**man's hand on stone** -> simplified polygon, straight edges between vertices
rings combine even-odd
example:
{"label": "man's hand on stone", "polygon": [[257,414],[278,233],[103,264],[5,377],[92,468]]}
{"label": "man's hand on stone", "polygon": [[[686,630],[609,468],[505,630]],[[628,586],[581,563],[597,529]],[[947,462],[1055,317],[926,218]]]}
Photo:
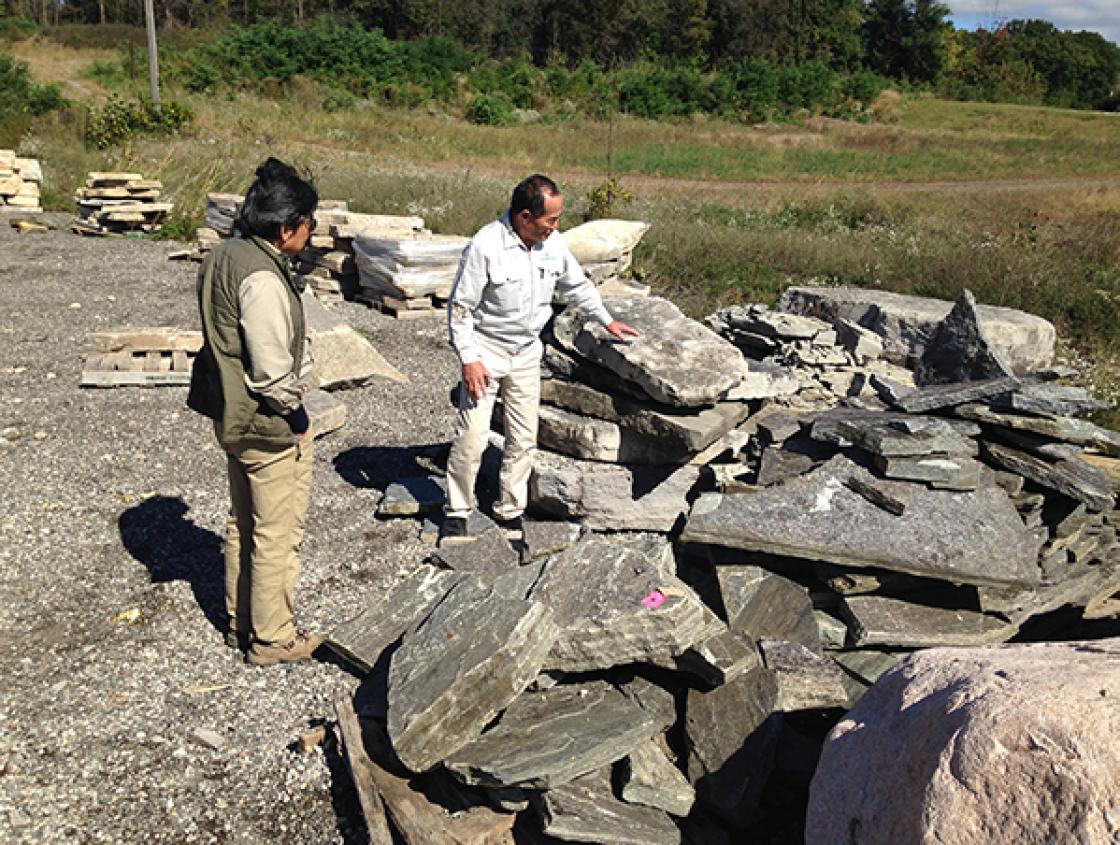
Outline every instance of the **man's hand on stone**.
{"label": "man's hand on stone", "polygon": [[640,337],[640,333],[628,324],[616,319],[605,326],[606,331],[618,340],[628,343],[630,338],[635,338]]}
{"label": "man's hand on stone", "polygon": [[476,401],[480,400],[485,394],[491,375],[489,371],[481,361],[478,361],[462,365],[462,380],[470,396]]}

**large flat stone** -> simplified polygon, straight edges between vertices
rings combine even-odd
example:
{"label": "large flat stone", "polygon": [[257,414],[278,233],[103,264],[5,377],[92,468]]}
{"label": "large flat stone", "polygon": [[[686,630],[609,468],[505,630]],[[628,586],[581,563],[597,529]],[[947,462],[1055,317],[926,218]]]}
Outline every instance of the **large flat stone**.
{"label": "large flat stone", "polygon": [[689,508],[688,497],[700,476],[701,467],[687,465],[679,467],[630,466],[582,461],[538,450],[530,483],[530,505],[533,510],[560,519],[581,520],[590,528],[597,530],[625,530],[669,532]]}
{"label": "large flat stone", "polygon": [[757,647],[749,637],[734,632],[720,622],[717,633],[686,651],[674,660],[674,668],[694,675],[712,686],[724,684],[734,680],[760,664],[761,660]]}
{"label": "large flat stone", "polygon": [[690,690],[687,697],[684,727],[688,749],[687,767],[689,780],[696,790],[698,800],[733,825],[741,826],[750,822],[757,808],[760,796],[773,768],[775,749],[780,727],[775,711],[778,692],[776,680],[770,671],[760,666],[733,681],[707,692]]}
{"label": "large flat stone", "polygon": [[464,783],[492,786],[518,786],[537,789],[553,789],[575,778],[627,756],[659,731],[657,719],[606,681],[592,681],[587,683],[562,685],[539,692],[524,693],[506,710],[498,724],[448,757],[444,765]]}
{"label": "large flat stone", "polygon": [[934,453],[973,456],[977,453],[977,445],[973,439],[958,432],[956,428],[947,421],[932,417],[917,417],[906,419],[889,418],[877,421],[874,416],[839,421],[838,430],[856,446],[874,455],[886,457],[911,456],[922,456]]}
{"label": "large flat stone", "polygon": [[672,548],[665,540],[610,543],[589,535],[576,543],[571,549],[547,561],[528,598],[550,608],[560,632],[545,662],[545,669],[575,672],[600,670],[621,664],[666,661],[713,637],[713,622],[718,623],[691,588],[671,574]]}
{"label": "large flat stone", "polygon": [[975,490],[981,484],[983,467],[978,461],[962,455],[930,454],[922,456],[874,457],[874,463],[877,470],[887,479],[929,483],[933,488],[963,491]]}
{"label": "large flat stone", "polygon": [[314,364],[313,371],[320,387],[328,389],[358,386],[378,377],[401,383],[408,382],[407,378],[387,361],[367,339],[363,337],[349,325],[328,311],[310,291],[305,291],[302,297]]}
{"label": "large flat stone", "polygon": [[995,407],[1017,413],[1058,416],[1074,416],[1109,409],[1109,403],[1093,397],[1085,388],[1048,382],[1031,381],[1024,384],[1018,389],[993,401]]}
{"label": "large flat stone", "polygon": [[1016,378],[999,378],[986,380],[928,385],[918,389],[901,391],[891,390],[880,381],[879,395],[886,394],[887,401],[893,406],[909,413],[924,413],[982,400],[1001,395],[1018,387],[1021,382]]}
{"label": "large flat stone", "polygon": [[363,674],[369,672],[376,663],[385,649],[399,640],[405,631],[423,619],[431,610],[463,576],[424,563],[415,569],[409,576],[388,590],[381,593],[373,603],[358,616],[335,627],[326,638],[327,645]]}
{"label": "large flat stone", "polygon": [[897,516],[880,509],[844,484],[853,475],[867,481],[872,475],[840,454],[816,470],[773,487],[737,494],[703,493],[694,506],[682,534],[682,540],[836,563],[861,568],[879,568],[959,583],[1031,586],[1038,583],[1037,542],[1025,527],[1004,490],[993,484],[968,493],[917,489],[903,515]]}
{"label": "large flat stone", "polygon": [[987,460],[1002,468],[1016,473],[1038,484],[1081,502],[1098,511],[1111,510],[1115,503],[1115,485],[1107,473],[1082,461],[1065,459],[1050,463],[1021,451],[995,443],[984,443],[984,454]]}
{"label": "large flat stone", "polygon": [[915,380],[918,385],[943,384],[1010,377],[1014,375],[1012,368],[992,342],[981,321],[973,294],[965,289],[948,314],[934,330],[915,369]]}
{"label": "large flat stone", "polygon": [[[894,363],[912,366],[921,358],[928,340],[937,326],[950,313],[953,303],[942,300],[898,294],[885,291],[848,287],[790,287],[782,296],[779,308],[787,312],[814,316],[831,322],[843,318],[873,330],[882,337],[885,355]],[[979,304],[977,311],[981,324],[997,352],[1020,374],[1045,368],[1053,361],[1057,333],[1052,324],[1041,318],[1018,310]]]}
{"label": "large flat stone", "polygon": [[674,406],[689,407],[711,404],[742,380],[748,371],[742,355],[736,347],[699,323],[684,316],[672,302],[656,297],[611,301],[607,303],[612,315],[641,331],[641,337],[627,343],[618,342],[595,320],[572,308],[565,310],[554,320],[553,333],[562,346],[608,368],[623,378],[638,384],[653,400]]}
{"label": "large flat stone", "polygon": [[542,359],[542,390],[545,382],[552,376],[558,377],[568,382],[583,384],[610,395],[645,401],[649,400],[648,394],[634,383],[619,378],[617,374],[606,368],[590,361],[575,353],[571,353],[558,347],[555,337],[546,336],[549,342],[545,344]]}
{"label": "large flat stone", "polygon": [[446,568],[460,572],[473,574],[485,583],[492,583],[495,578],[518,568],[520,561],[520,553],[514,549],[502,530],[495,528],[482,533],[471,542],[445,545],[432,554],[433,561]]}
{"label": "large flat stone", "polygon": [[496,715],[509,705],[536,677],[559,631],[549,609],[538,603],[507,598],[494,592],[469,576],[455,585],[422,623],[406,634],[390,665],[388,731],[398,757],[412,771],[426,771],[474,739]]}
{"label": "large flat stone", "polygon": [[699,452],[746,418],[750,412],[749,406],[742,402],[722,402],[700,409],[676,409],[613,395],[590,386],[560,379],[547,379],[542,382],[541,400],[577,414],[594,417],[617,423],[622,430],[657,438],[666,452],[684,454]]}
{"label": "large flat stone", "polygon": [[1070,443],[1091,447],[1112,456],[1120,456],[1120,433],[1103,428],[1088,421],[1069,417],[1053,417],[1001,412],[981,403],[971,403],[956,407],[953,412],[963,418],[994,426],[1001,426],[1017,430],[1030,432]]}
{"label": "large flat stone", "polygon": [[565,551],[577,540],[581,532],[581,528],[577,523],[531,520],[523,520],[522,563],[529,563]]}
{"label": "large flat stone", "polygon": [[853,644],[857,646],[926,647],[947,646],[972,646],[1004,642],[1017,632],[1017,626],[995,617],[969,610],[930,607],[881,596],[850,596],[844,599],[842,611],[849,624]]}
{"label": "large flat stone", "polygon": [[345,424],[347,417],[347,409],[345,404],[335,396],[321,389],[317,389],[309,392],[304,399],[303,405],[309,417],[311,429],[313,436],[319,437],[342,428]]}
{"label": "large flat stone", "polygon": [[687,816],[695,800],[695,791],[684,775],[667,756],[660,741],[655,739],[641,745],[627,757],[622,766],[622,786],[621,795],[624,801],[656,808],[675,816]]}
{"label": "large flat stone", "polygon": [[600,845],[670,845],[681,842],[681,833],[665,812],[649,806],[619,801],[612,791],[610,768],[604,768],[534,797],[532,802],[542,821],[544,833],[566,841],[593,843]]}

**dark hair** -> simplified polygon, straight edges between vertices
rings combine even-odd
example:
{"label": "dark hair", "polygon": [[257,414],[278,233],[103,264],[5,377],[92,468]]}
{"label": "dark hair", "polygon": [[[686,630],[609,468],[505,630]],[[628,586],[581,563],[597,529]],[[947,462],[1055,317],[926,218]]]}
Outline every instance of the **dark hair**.
{"label": "dark hair", "polygon": [[310,217],[318,204],[318,194],[312,183],[301,177],[293,167],[272,156],[256,169],[256,178],[248,190],[234,224],[239,233],[245,236],[255,236],[271,241],[279,239],[281,226],[295,228],[306,218]]}
{"label": "dark hair", "polygon": [[513,217],[523,210],[528,210],[533,218],[541,217],[545,211],[545,196],[559,196],[561,192],[555,182],[545,175],[537,173],[526,178],[515,187],[510,201],[510,213]]}

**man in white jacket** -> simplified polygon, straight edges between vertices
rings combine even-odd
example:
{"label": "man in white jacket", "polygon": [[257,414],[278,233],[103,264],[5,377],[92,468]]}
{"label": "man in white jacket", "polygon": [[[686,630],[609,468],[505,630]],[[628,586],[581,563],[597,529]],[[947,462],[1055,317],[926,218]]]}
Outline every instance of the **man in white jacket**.
{"label": "man in white jacket", "polygon": [[474,504],[474,487],[489,428],[494,402],[500,389],[503,398],[505,443],[499,482],[499,498],[492,511],[502,526],[517,531],[528,500],[528,484],[537,437],[540,388],[541,333],[552,314],[553,292],[557,291],[567,302],[597,318],[620,341],[639,336],[636,330],[611,316],[593,283],[586,277],[561,236],[555,235],[563,209],[563,197],[554,181],[537,173],[515,186],[509,208],[501,218],[481,228],[465,249],[449,301],[449,338],[460,359],[462,372],[457,425],[448,462],[448,496],[440,542],[468,541],[467,518]]}

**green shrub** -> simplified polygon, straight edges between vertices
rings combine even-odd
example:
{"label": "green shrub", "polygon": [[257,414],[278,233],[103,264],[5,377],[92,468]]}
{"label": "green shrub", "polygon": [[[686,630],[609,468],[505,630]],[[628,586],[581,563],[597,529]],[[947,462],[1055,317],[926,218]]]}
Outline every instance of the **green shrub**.
{"label": "green shrub", "polygon": [[737,62],[724,65],[716,79],[714,90],[725,109],[742,111],[756,120],[767,120],[779,104],[779,86],[777,69],[772,63],[762,58],[748,57]]}
{"label": "green shrub", "polygon": [[174,134],[186,126],[194,117],[189,108],[175,101],[165,101],[159,109],[150,101],[126,101],[114,96],[102,108],[91,108],[87,122],[85,138],[87,146],[96,149],[104,149],[115,144],[130,140],[138,135],[153,134]]}
{"label": "green shrub", "polygon": [[780,97],[788,109],[804,108],[812,110],[823,110],[831,107],[837,102],[837,73],[822,62],[812,61],[798,65],[782,66],[778,72],[778,85]]}
{"label": "green shrub", "polygon": [[891,83],[889,79],[873,71],[863,69],[856,71],[849,75],[840,82],[841,92],[850,99],[856,101],[866,107],[870,105]]}
{"label": "green shrub", "polygon": [[30,36],[38,31],[38,26],[35,22],[25,18],[13,17],[0,18],[0,40],[7,40],[14,41],[21,40]]}
{"label": "green shrub", "polygon": [[41,85],[35,83],[32,79],[25,63],[17,61],[8,54],[0,52],[0,119],[10,119],[20,115],[37,116],[57,108],[64,104],[59,86],[55,84]]}
{"label": "green shrub", "polygon": [[513,122],[514,114],[513,106],[502,95],[481,94],[472,102],[467,112],[467,119],[473,123],[483,125],[505,125]]}
{"label": "green shrub", "polygon": [[323,100],[322,105],[323,110],[330,113],[341,111],[350,111],[354,110],[357,104],[358,100],[353,94],[348,91],[340,89],[331,89]]}

